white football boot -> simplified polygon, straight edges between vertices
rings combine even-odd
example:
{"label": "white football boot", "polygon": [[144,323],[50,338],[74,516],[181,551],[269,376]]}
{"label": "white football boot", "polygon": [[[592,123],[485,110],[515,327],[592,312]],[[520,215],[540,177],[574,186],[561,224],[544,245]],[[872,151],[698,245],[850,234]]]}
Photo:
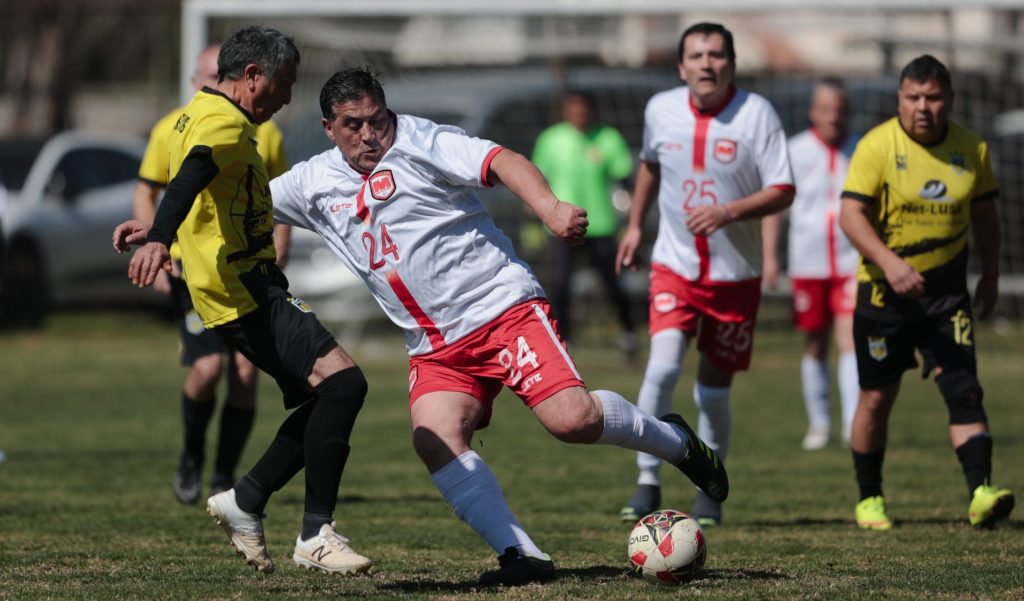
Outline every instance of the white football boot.
{"label": "white football boot", "polygon": [[233,488],[212,496],[207,501],[207,511],[228,535],[238,554],[244,557],[247,564],[252,565],[260,572],[271,573],[275,568],[267,550],[262,522],[264,516],[247,513],[238,507]]}
{"label": "white football boot", "polygon": [[331,574],[355,575],[368,572],[373,565],[372,560],[354,551],[348,544],[348,539],[336,532],[333,523],[324,524],[317,535],[303,542],[301,535],[297,538],[293,559],[296,564],[307,569],[318,570]]}

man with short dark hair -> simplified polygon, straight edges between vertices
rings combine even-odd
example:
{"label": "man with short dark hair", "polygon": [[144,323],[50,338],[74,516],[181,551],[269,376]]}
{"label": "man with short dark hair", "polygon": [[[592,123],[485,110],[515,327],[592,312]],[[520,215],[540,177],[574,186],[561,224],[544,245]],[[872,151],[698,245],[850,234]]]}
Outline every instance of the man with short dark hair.
{"label": "man with short dark hair", "polygon": [[325,84],[320,95],[324,131],[335,147],[297,165],[271,183],[277,220],[317,232],[334,252],[365,283],[390,319],[404,330],[409,354],[410,410],[414,447],[438,489],[457,514],[499,554],[499,568],[480,575],[482,585],[517,585],[550,579],[555,567],[515,518],[493,473],[470,444],[473,432],[489,424],[494,399],[504,385],[509,387],[553,436],[568,443],[608,444],[651,453],[669,461],[719,502],[729,494],[725,468],[679,415],[654,418],[612,391],[588,391],[565,347],[542,289],[529,267],[517,257],[510,241],[492,221],[474,189],[500,183],[521,198],[562,242],[581,244],[588,223],[583,208],[556,199],[539,171],[524,157],[490,141],[466,136],[460,129],[389,111],[379,82],[368,68],[336,72]]}
{"label": "man with short dark hair", "polygon": [[900,387],[902,372],[917,366],[913,350],[918,349],[924,361],[923,376],[932,374],[949,410],[949,437],[963,470],[969,493],[968,522],[974,527],[990,527],[1010,513],[1015,502],[1012,492],[991,485],[992,443],[976,368],[971,299],[966,286],[969,229],[973,226],[981,274],[973,299],[982,319],[990,314],[998,298],[999,252],[998,190],[985,141],[949,118],[954,96],[949,72],[943,64],[928,54],[910,61],[901,74],[898,95],[898,116],[869,131],[855,149],[842,197],[841,227],[862,256],[854,321],[854,336],[861,393],[851,432],[851,451],[861,498],[855,510],[857,524],[863,529],[886,530],[892,528],[882,492],[882,467],[887,441],[887,421]]}
{"label": "man with short dark hair", "polygon": [[271,495],[305,467],[306,495],[301,531],[296,541],[293,561],[303,567],[347,575],[367,571],[373,562],[352,550],[334,527],[333,516],[339,483],[350,449],[348,440],[368,386],[360,369],[320,323],[305,302],[287,293],[288,282],[276,265],[269,180],[265,164],[257,151],[255,128],[290,101],[300,55],[291,38],[269,27],[251,26],[237,31],[222,45],[218,61],[219,81],[216,87],[204,87],[193,98],[175,124],[169,147],[170,182],[152,225],[133,220],[120,225],[113,234],[115,250],[124,251],[132,244],[145,243],[129,261],[129,277],[136,286],[151,285],[160,269],[170,270],[169,244],[177,236],[185,280],[202,323],[275,379],[284,394],[285,407],[292,410],[259,462],[231,488],[208,499],[207,510],[223,528],[240,554],[260,571],[270,572],[275,567],[267,550],[262,521],[263,510]]}
{"label": "man with short dark hair", "polygon": [[[689,341],[697,337],[701,358],[693,391],[694,402],[699,407],[698,434],[724,459],[727,454],[731,432],[730,387],[735,373],[749,368],[757,309],[761,298],[762,243],[761,217],[786,209],[793,200],[794,190],[784,132],[775,111],[765,98],[734,86],[736,64],[732,33],[718,23],[697,23],[681,35],[677,69],[686,85],[653,95],[644,113],[644,135],[628,226],[618,249],[617,266],[637,269],[647,211],[657,198],[660,220],[651,259],[649,321],[651,351],[636,405],[657,416],[671,411],[673,393]],[[660,460],[642,453],[636,459],[639,470],[636,493],[619,512],[620,520],[632,522],[661,506]],[[692,512],[703,525],[721,524],[722,510],[720,503],[697,490]]]}

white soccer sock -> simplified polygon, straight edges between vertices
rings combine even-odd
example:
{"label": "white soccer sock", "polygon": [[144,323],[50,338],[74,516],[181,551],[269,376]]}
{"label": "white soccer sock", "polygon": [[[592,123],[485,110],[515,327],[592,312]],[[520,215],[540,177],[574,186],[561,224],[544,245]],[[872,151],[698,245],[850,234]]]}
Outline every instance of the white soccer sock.
{"label": "white soccer sock", "polygon": [[858,405],[860,391],[856,358],[856,353],[852,351],[840,354],[838,362],[838,376],[843,428],[845,432],[849,432],[852,425],[852,421]]}
{"label": "white soccer sock", "polygon": [[467,451],[431,475],[436,486],[457,516],[481,536],[499,556],[509,547],[516,547],[529,556],[546,557],[520,525],[505,501],[500,485],[480,456],[474,451]]}
{"label": "white soccer sock", "polygon": [[[683,332],[675,329],[668,329],[655,333],[651,338],[651,348],[650,355],[637,401],[637,408],[657,418],[671,411],[673,393],[681,373],[681,366],[687,347],[687,341]],[[639,470],[638,485],[660,485],[660,472],[661,461],[658,457],[641,451],[636,458]]]}
{"label": "white soccer sock", "polygon": [[730,387],[712,387],[696,382],[693,391],[695,403],[700,410],[698,421],[698,436],[720,456],[724,462],[728,451],[731,431],[731,411],[729,403]]}
{"label": "white soccer sock", "polygon": [[801,370],[803,394],[809,424],[813,427],[818,426],[830,427],[831,423],[829,395],[830,384],[828,364],[824,361],[804,354],[801,360]]}
{"label": "white soccer sock", "polygon": [[685,451],[686,435],[668,422],[664,422],[641,410],[613,391],[597,390],[592,393],[603,401],[604,427],[601,435],[595,444],[608,444],[639,451],[675,463],[681,459]]}

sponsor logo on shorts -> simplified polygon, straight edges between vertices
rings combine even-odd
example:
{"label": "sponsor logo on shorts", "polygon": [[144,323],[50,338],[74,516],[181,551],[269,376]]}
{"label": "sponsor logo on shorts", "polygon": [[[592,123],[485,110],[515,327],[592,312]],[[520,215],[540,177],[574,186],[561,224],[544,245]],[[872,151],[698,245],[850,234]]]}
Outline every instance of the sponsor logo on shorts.
{"label": "sponsor logo on shorts", "polygon": [[660,313],[666,313],[675,309],[677,305],[677,299],[675,295],[669,292],[661,292],[654,295],[653,303],[655,310]]}
{"label": "sponsor logo on shorts", "polygon": [[884,287],[875,282],[871,282],[870,301],[871,305],[881,308],[885,307],[884,297],[885,291]]}
{"label": "sponsor logo on shorts", "polygon": [[396,190],[396,184],[391,170],[383,170],[370,176],[368,180],[371,195],[375,200],[384,201],[390,198]]}
{"label": "sponsor logo on shorts", "polygon": [[737,143],[731,139],[717,139],[714,144],[714,155],[717,160],[722,163],[730,163],[735,160],[737,153]]}
{"label": "sponsor logo on shorts", "polygon": [[201,319],[198,315],[195,310],[189,310],[185,316],[185,324],[186,330],[189,334],[197,336],[201,334],[206,330]]}
{"label": "sponsor logo on shorts", "polygon": [[522,391],[525,392],[529,390],[534,384],[540,383],[543,379],[541,373],[535,373],[524,380],[522,386]]}
{"label": "sponsor logo on shorts", "polygon": [[411,392],[417,380],[418,376],[418,368],[413,368],[409,374],[409,391]]}
{"label": "sponsor logo on shorts", "polygon": [[311,307],[303,299],[291,296],[289,296],[287,300],[291,304],[301,311],[305,313],[311,313],[312,311]]}
{"label": "sponsor logo on shorts", "polygon": [[877,361],[881,362],[886,358],[888,354],[886,341],[886,337],[878,337],[868,336],[869,355]]}
{"label": "sponsor logo on shorts", "polygon": [[795,290],[793,298],[794,308],[797,313],[804,313],[810,311],[812,307],[812,301],[811,296],[806,290]]}

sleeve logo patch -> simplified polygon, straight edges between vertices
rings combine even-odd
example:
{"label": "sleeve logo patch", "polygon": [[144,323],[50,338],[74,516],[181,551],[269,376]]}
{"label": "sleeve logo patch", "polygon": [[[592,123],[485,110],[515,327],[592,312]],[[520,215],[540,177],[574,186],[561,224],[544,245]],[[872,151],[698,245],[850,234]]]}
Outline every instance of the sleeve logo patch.
{"label": "sleeve logo patch", "polygon": [[371,175],[368,180],[371,196],[378,201],[386,201],[395,193],[396,187],[392,171],[390,170],[384,170]]}
{"label": "sleeve logo patch", "polygon": [[312,311],[311,307],[309,306],[307,302],[300,298],[289,296],[287,300],[291,304],[304,313],[311,313]]}

